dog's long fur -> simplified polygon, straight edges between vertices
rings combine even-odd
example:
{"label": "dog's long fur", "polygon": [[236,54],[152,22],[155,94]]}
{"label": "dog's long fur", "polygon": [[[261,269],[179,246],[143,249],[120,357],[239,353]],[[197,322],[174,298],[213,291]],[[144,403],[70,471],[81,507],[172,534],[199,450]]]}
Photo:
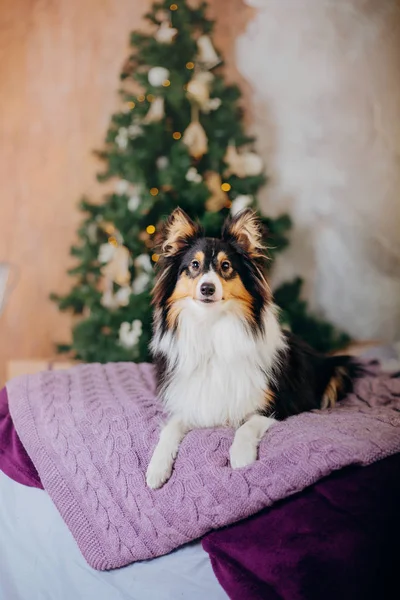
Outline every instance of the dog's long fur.
{"label": "dog's long fur", "polygon": [[151,349],[157,367],[159,393],[171,418],[162,431],[147,471],[147,484],[154,489],[169,479],[181,439],[191,428],[232,425],[237,431],[229,454],[232,468],[245,467],[256,459],[259,441],[274,421],[311,409],[331,407],[349,390],[357,368],[348,356],[328,357],[320,356],[292,335],[282,331],[266,278],[264,266],[265,255],[261,224],[252,210],[246,210],[225,223],[220,240],[204,237],[202,230],[181,209],[176,209],[167,221],[162,235],[158,277],[153,292],[154,314],[154,330]]}

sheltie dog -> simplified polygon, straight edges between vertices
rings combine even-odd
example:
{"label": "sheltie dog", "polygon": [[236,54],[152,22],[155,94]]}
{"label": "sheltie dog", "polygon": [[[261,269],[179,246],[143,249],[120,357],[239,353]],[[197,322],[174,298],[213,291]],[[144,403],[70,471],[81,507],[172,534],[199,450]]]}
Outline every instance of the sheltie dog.
{"label": "sheltie dog", "polygon": [[177,208],[168,219],[161,235],[161,253],[153,296],[154,312],[153,335],[150,348],[157,369],[158,393],[170,418],[162,429],[146,473],[147,485],[153,489],[161,487],[170,477],[180,443],[190,429],[224,426],[234,427],[236,431],[230,451],[230,464],[233,469],[244,467],[256,460],[259,443],[265,433],[276,421],[308,410],[331,407],[350,390],[356,367],[348,356],[326,357],[318,354],[290,333],[282,330],[265,273],[264,262],[266,258],[261,224],[253,210],[246,210],[225,222],[220,239],[205,237],[201,228],[187,216],[183,210]]}

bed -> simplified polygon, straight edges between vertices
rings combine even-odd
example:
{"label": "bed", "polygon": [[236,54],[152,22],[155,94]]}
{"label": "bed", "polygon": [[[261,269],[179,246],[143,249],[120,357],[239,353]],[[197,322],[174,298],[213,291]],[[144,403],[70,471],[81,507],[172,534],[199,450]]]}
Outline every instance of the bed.
{"label": "bed", "polygon": [[88,566],[69,531],[51,500],[44,491],[24,486],[12,480],[0,471],[0,600],[90,600],[175,600],[179,599],[202,600],[207,599],[224,600],[228,597],[214,575],[209,557],[199,542],[188,545],[168,555],[153,560],[133,564],[118,570],[108,571],[97,571]]}
{"label": "bed", "polygon": [[[400,521],[398,509],[400,502],[400,453],[366,467],[353,467],[336,472],[299,493],[284,500],[248,519],[208,534],[203,539],[184,546],[168,555],[109,571],[94,570],[87,564],[71,534],[47,493],[17,482],[0,471],[0,600],[85,600],[92,597],[101,600],[165,600],[169,599],[296,600],[371,600],[389,600],[399,597],[390,590],[400,556],[397,540],[400,536]],[[388,350],[380,354],[381,358],[393,361],[394,356]],[[4,447],[0,429],[0,458]]]}

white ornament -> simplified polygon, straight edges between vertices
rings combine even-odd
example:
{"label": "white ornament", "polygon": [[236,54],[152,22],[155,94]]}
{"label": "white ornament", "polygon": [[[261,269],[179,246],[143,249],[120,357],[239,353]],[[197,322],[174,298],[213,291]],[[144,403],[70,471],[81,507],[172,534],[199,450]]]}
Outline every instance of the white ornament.
{"label": "white ornament", "polygon": [[148,73],[148,80],[151,85],[155,87],[158,87],[162,85],[164,81],[168,80],[170,74],[169,70],[163,67],[152,67]]}
{"label": "white ornament", "polygon": [[221,99],[216,97],[217,98],[212,98],[207,101],[201,108],[202,112],[208,113],[211,111],[217,110],[221,105],[222,102]]}
{"label": "white ornament", "polygon": [[234,216],[252,204],[253,200],[251,196],[247,195],[238,195],[232,202],[230,210],[230,211],[233,217]]}
{"label": "white ornament", "polygon": [[214,67],[219,64],[220,60],[214,48],[210,38],[206,35],[202,35],[197,39],[198,53],[197,60],[205,66],[205,67],[210,69]]}
{"label": "white ornament", "polygon": [[98,224],[95,222],[91,222],[87,227],[87,235],[90,243],[94,244],[97,240]]}
{"label": "white ornament", "polygon": [[[131,280],[129,269],[131,262],[131,258],[129,250],[124,246],[120,245],[116,247],[113,246],[113,253],[110,258],[102,268],[102,272],[105,282],[109,288],[112,284],[114,282],[121,286],[129,284]],[[106,256],[102,258],[109,258]]]}
{"label": "white ornament", "polygon": [[130,297],[132,293],[132,289],[128,286],[124,286],[119,288],[114,297],[116,302],[119,306],[128,306]]}
{"label": "white ornament", "polygon": [[207,85],[208,86],[210,86],[215,77],[212,72],[206,71],[201,71],[196,74],[195,79]]}
{"label": "white ornament", "polygon": [[130,197],[127,204],[128,210],[132,211],[130,212],[135,212],[139,206],[141,201],[141,199],[138,193],[134,192],[132,196],[130,196]]}
{"label": "white ornament", "polygon": [[228,168],[225,173],[226,176],[233,174],[240,178],[251,176],[255,176],[261,174],[263,170],[263,163],[261,158],[254,152],[245,152],[241,154],[238,153],[236,147],[233,145],[229,145],[224,160],[228,164]]}
{"label": "white ornament", "polygon": [[163,118],[165,114],[164,105],[164,98],[158,97],[152,102],[148,111],[143,120],[144,123],[146,124],[159,121]]}
{"label": "white ornament", "polygon": [[168,167],[169,163],[169,161],[167,157],[165,156],[161,156],[156,159],[156,165],[159,170],[162,170]]}
{"label": "white ornament", "polygon": [[127,131],[129,135],[129,137],[134,138],[139,136],[143,134],[143,129],[140,125],[136,124],[133,124],[128,127]]}
{"label": "white ornament", "polygon": [[208,150],[208,141],[207,136],[201,124],[197,121],[192,121],[186,129],[183,136],[182,141],[188,148],[190,155],[197,159],[201,158]]}
{"label": "white ornament", "polygon": [[187,181],[193,182],[196,183],[200,183],[202,180],[202,176],[200,175],[195,167],[190,167],[187,172],[185,177]]}
{"label": "white ornament", "polygon": [[207,71],[196,73],[187,86],[187,91],[189,99],[193,101],[200,106],[201,110],[209,104],[210,87],[212,82],[214,78],[213,74]]}
{"label": "white ornament", "polygon": [[242,155],[242,158],[244,162],[244,169],[247,176],[256,176],[262,173],[263,169],[263,162],[260,156],[255,153],[251,152],[247,152]]}
{"label": "white ornament", "polygon": [[116,137],[115,136],[115,141],[117,145],[120,149],[126,149],[126,148],[128,144],[128,132],[127,128],[123,127],[121,127],[118,131],[118,133]]}
{"label": "white ornament", "polygon": [[98,261],[101,263],[105,264],[109,262],[113,257],[115,253],[116,249],[114,245],[107,243],[103,243],[105,244],[100,245],[98,256]]}
{"label": "white ornament", "polygon": [[118,195],[122,195],[126,193],[128,190],[130,185],[128,181],[124,180],[120,179],[122,180],[118,180],[115,187],[115,191]]}
{"label": "white ornament", "polygon": [[205,105],[209,99],[209,89],[208,85],[204,82],[196,78],[194,78],[188,83],[187,88],[187,92],[190,99],[194,101],[201,106]]}
{"label": "white ornament", "polygon": [[156,40],[160,43],[165,44],[170,44],[178,32],[176,28],[171,27],[170,23],[166,21],[163,21],[154,36]]}
{"label": "white ornament", "polygon": [[132,323],[126,322],[121,323],[119,331],[119,341],[122,346],[127,349],[134,348],[137,344],[139,340],[142,333],[142,322],[136,318]]}
{"label": "white ornament", "polygon": [[142,272],[135,278],[132,284],[132,290],[135,295],[140,294],[144,292],[148,286],[149,282],[150,282],[151,278],[149,274],[145,272]]}
{"label": "white ornament", "polygon": [[119,307],[118,302],[115,297],[111,290],[112,289],[107,289],[102,296],[101,300],[100,301],[102,305],[106,308],[111,309],[115,309]]}
{"label": "white ornament", "polygon": [[153,271],[153,267],[150,258],[148,254],[141,254],[134,260],[134,264],[136,267],[141,269],[147,272],[152,273]]}

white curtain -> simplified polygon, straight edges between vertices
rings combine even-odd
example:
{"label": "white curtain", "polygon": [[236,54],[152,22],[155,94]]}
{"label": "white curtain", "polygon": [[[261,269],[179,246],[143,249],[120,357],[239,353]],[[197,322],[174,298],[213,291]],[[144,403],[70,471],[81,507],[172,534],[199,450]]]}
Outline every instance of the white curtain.
{"label": "white curtain", "polygon": [[280,280],[300,272],[307,281],[305,292],[313,308],[357,338],[391,340],[400,338],[400,3],[395,0],[247,0],[255,9],[255,16],[237,42],[237,64],[242,74],[251,84],[254,92],[253,101],[254,128],[271,180],[261,199],[264,210],[277,214],[288,209],[295,223],[291,247],[278,262],[276,276]]}

